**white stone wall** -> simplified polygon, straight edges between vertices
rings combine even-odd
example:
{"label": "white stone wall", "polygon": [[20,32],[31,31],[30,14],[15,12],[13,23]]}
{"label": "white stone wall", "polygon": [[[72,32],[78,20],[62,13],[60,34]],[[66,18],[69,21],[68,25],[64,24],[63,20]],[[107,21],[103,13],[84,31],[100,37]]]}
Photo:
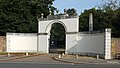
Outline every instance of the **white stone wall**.
{"label": "white stone wall", "polygon": [[100,33],[96,34],[80,34],[82,33],[78,34],[78,47],[79,49],[78,50],[79,52],[88,53],[103,54],[104,54],[104,33],[98,34]]}
{"label": "white stone wall", "polygon": [[66,46],[67,44],[66,48],[66,52],[68,53],[77,54],[91,54],[98,55],[96,54],[100,55],[106,59],[112,59],[111,56],[111,29],[108,28],[107,30],[106,28],[104,33],[98,33],[90,34],[86,34],[81,32],[77,34],[67,34],[66,39],[67,37],[67,41],[65,42],[67,42]]}
{"label": "white stone wall", "polygon": [[67,49],[68,53],[89,53],[100,54],[104,55],[104,33],[94,34],[89,34],[77,33],[79,34],[70,35],[66,36],[70,39],[68,39],[68,44]]}
{"label": "white stone wall", "polygon": [[33,34],[19,33],[7,33],[7,37],[6,35],[7,41],[7,52],[37,52],[37,34]]}
{"label": "white stone wall", "polygon": [[66,42],[66,51],[65,49],[66,53],[78,52],[77,51],[77,47],[76,49],[77,43],[77,34],[66,34],[66,39],[67,37]]}

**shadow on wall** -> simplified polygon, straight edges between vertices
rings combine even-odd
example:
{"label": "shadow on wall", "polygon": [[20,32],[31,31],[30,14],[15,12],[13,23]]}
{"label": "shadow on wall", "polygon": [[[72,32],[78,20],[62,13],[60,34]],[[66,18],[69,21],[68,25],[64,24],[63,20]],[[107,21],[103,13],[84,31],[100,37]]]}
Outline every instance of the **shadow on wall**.
{"label": "shadow on wall", "polygon": [[75,54],[86,55],[102,55],[103,57],[104,53],[104,34],[79,34],[78,36],[78,40],[77,44],[74,44],[74,46],[68,49],[67,52],[71,54]]}

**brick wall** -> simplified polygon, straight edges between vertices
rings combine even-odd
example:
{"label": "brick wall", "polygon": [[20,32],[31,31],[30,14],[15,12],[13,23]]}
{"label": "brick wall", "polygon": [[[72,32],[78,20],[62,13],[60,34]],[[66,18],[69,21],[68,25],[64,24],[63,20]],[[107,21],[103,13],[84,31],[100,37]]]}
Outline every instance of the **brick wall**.
{"label": "brick wall", "polygon": [[0,52],[6,52],[6,37],[4,36],[0,36]]}
{"label": "brick wall", "polygon": [[120,38],[112,38],[112,53],[113,57],[118,53],[120,53]]}

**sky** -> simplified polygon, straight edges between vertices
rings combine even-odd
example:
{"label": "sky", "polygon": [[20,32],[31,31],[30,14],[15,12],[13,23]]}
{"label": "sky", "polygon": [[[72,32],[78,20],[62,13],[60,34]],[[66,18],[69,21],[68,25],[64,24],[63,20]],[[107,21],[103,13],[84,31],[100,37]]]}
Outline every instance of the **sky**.
{"label": "sky", "polygon": [[53,6],[57,8],[61,14],[62,13],[64,12],[64,9],[75,8],[76,9],[78,14],[79,14],[85,10],[85,9],[89,9],[96,6],[101,4],[102,2],[102,0],[55,0],[53,4]]}

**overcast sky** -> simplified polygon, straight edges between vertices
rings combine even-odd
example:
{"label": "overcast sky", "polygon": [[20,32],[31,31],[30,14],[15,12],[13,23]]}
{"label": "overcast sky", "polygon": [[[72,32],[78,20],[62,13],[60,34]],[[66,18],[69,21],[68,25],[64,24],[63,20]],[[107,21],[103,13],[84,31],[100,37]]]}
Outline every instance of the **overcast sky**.
{"label": "overcast sky", "polygon": [[89,9],[98,5],[102,3],[102,0],[55,0],[54,4],[53,2],[53,6],[55,6],[59,11],[60,9],[60,13],[63,13],[63,10],[66,8],[67,9],[71,8],[75,8],[76,9],[78,14],[80,14],[82,10],[83,12],[85,9]]}

